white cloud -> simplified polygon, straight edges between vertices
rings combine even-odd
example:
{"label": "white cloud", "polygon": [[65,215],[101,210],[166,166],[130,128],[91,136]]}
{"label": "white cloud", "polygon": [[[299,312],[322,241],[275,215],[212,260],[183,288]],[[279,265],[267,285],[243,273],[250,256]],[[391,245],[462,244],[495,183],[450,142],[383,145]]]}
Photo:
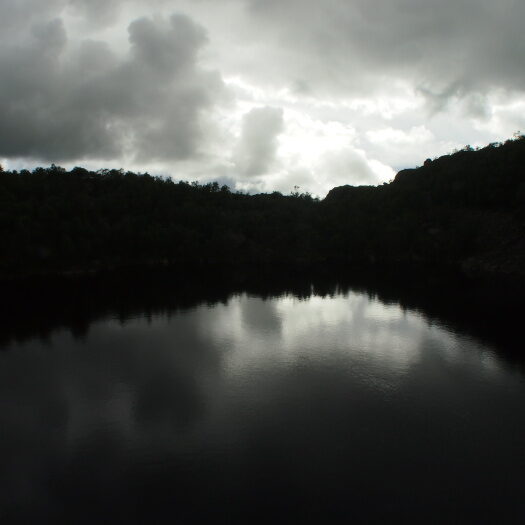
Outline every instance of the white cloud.
{"label": "white cloud", "polygon": [[241,135],[234,154],[234,165],[242,177],[258,176],[268,174],[274,163],[278,146],[278,137],[283,128],[283,114],[280,108],[263,107],[252,109],[243,116]]}

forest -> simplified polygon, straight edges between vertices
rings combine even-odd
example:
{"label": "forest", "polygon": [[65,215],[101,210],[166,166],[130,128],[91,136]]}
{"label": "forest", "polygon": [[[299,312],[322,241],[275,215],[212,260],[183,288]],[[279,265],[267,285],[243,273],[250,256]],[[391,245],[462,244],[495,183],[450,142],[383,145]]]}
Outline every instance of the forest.
{"label": "forest", "polygon": [[432,160],[428,158],[421,167],[400,171],[392,181],[378,186],[342,186],[334,188],[321,200],[297,191],[285,196],[279,192],[252,195],[233,191],[216,183],[198,184],[118,170],[89,171],[78,166],[69,171],[57,166],[16,171],[0,170],[0,277],[7,278],[19,276],[90,272],[134,266],[237,264],[257,265],[274,264],[308,265],[334,263],[352,266],[383,265],[427,265],[457,268],[471,275],[505,275],[523,280],[525,274],[525,136],[518,134],[512,139],[477,149],[467,146],[461,150]]}

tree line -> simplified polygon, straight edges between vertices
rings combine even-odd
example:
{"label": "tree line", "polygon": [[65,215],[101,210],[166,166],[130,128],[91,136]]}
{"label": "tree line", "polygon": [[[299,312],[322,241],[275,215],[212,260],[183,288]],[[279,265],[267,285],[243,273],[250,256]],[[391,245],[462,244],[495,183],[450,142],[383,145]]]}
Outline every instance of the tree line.
{"label": "tree line", "polygon": [[525,136],[519,135],[501,144],[492,144],[477,150],[469,147],[433,160],[428,159],[422,167],[400,171],[392,182],[377,186],[343,186],[332,189],[322,201],[298,190],[286,196],[278,192],[252,195],[233,191],[217,183],[197,184],[119,170],[90,171],[77,167],[69,171],[57,166],[0,173],[0,275],[8,275],[95,270],[133,265],[233,263],[260,264],[313,264],[331,262],[360,265],[371,264],[434,264],[463,267],[475,271],[490,271],[523,275],[525,256]]}

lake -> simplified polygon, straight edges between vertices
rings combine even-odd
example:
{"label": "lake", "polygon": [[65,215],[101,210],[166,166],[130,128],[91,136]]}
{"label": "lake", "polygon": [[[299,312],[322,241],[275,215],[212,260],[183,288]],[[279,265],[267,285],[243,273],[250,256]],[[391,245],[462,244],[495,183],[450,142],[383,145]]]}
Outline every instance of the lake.
{"label": "lake", "polygon": [[522,523],[525,508],[525,380],[519,319],[514,306],[501,314],[506,298],[482,301],[474,287],[382,279],[338,280],[332,276],[321,279],[291,277],[265,287],[264,280],[229,280],[219,276],[192,281],[180,276],[175,280],[131,278],[113,280],[12,289],[3,306],[0,339],[0,522],[130,523],[253,522],[389,522],[406,518],[423,522]]}

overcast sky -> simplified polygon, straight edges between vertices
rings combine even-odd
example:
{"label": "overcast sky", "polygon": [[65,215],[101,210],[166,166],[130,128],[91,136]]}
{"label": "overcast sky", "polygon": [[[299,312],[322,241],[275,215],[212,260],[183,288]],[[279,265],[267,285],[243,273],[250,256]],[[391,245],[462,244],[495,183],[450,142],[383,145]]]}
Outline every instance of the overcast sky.
{"label": "overcast sky", "polygon": [[218,180],[240,190],[293,192],[294,187],[322,196],[332,187],[344,184],[377,184],[391,179],[397,170],[422,164],[427,157],[435,157],[467,144],[474,146],[503,140],[525,129],[525,4],[524,0],[247,0],[0,0],[0,163],[12,169],[55,163],[66,167],[121,168],[173,176],[177,180]]}

